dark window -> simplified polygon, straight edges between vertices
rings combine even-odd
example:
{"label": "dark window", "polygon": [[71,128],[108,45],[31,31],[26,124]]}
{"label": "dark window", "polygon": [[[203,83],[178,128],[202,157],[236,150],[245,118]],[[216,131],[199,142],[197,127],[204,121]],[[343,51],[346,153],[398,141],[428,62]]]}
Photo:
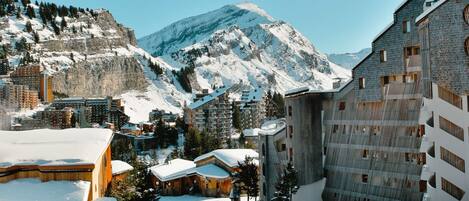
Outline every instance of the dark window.
{"label": "dark window", "polygon": [[464,18],[465,22],[469,25],[469,5],[465,7],[464,12]]}
{"label": "dark window", "polygon": [[292,106],[289,106],[288,109],[288,115],[291,116],[292,116]]}
{"label": "dark window", "polygon": [[454,184],[445,179],[446,178],[441,177],[441,187],[444,191],[452,196],[457,199],[460,200],[462,199],[465,193],[463,190]]}
{"label": "dark window", "polygon": [[363,174],[362,177],[362,181],[363,183],[367,183],[368,181],[368,175],[367,174]]}
{"label": "dark window", "polygon": [[292,161],[293,153],[293,148],[289,148],[290,161]]}
{"label": "dark window", "polygon": [[359,89],[364,89],[365,87],[365,78],[361,77],[363,78],[359,78]]}
{"label": "dark window", "polygon": [[282,147],[282,151],[285,151],[286,149],[286,144],[282,144],[281,147]]}
{"label": "dark window", "polygon": [[266,167],[264,163],[262,167],[262,172],[263,176],[266,176],[266,172],[265,171]]}
{"label": "dark window", "polygon": [[344,102],[340,102],[339,105],[339,110],[341,111],[345,110],[346,103]]}
{"label": "dark window", "polygon": [[387,61],[387,54],[386,50],[381,50],[380,53],[380,62],[383,63]]}
{"label": "dark window", "polygon": [[262,155],[265,156],[265,144],[263,144],[262,147]]}
{"label": "dark window", "polygon": [[466,37],[465,44],[465,49],[466,55],[468,55],[469,57],[469,36],[467,39]]}
{"label": "dark window", "polygon": [[263,195],[266,196],[266,186],[264,182],[263,185]]}
{"label": "dark window", "polygon": [[403,20],[402,30],[403,28],[403,33],[410,33],[411,31],[411,25],[410,21],[406,21],[408,20],[404,21]]}
{"label": "dark window", "polygon": [[291,139],[293,135],[293,126],[291,125],[289,125],[289,135]]}
{"label": "dark window", "polygon": [[364,159],[368,158],[369,154],[369,151],[365,149],[366,150],[362,150],[362,158],[366,158]]}

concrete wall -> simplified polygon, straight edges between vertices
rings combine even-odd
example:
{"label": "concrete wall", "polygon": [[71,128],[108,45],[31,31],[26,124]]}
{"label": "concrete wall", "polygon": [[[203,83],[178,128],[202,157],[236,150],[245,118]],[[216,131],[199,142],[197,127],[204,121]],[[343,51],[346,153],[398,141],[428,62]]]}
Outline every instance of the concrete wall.
{"label": "concrete wall", "polygon": [[[286,97],[285,102],[286,102],[287,136],[287,148],[288,158],[293,161],[293,163],[298,172],[299,185],[303,185],[310,184],[323,178],[323,164],[322,127],[322,122],[321,118],[322,114],[322,96],[318,94],[306,94],[308,95]],[[292,127],[294,133],[290,133]],[[290,107],[291,109],[291,116],[290,113]],[[290,150],[292,150],[292,156]]]}

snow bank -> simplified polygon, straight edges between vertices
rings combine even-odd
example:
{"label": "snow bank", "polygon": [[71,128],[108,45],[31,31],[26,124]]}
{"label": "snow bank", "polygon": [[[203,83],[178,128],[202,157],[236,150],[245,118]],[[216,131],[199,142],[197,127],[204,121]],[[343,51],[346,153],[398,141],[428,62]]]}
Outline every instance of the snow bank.
{"label": "snow bank", "polygon": [[121,174],[125,172],[132,171],[134,168],[132,166],[125,162],[118,160],[112,160],[111,162],[112,170],[112,174],[115,175]]}
{"label": "snow bank", "polygon": [[267,121],[262,125],[260,130],[258,132],[259,134],[264,135],[273,135],[284,129],[286,126],[286,122],[284,118],[280,119],[279,119]]}
{"label": "snow bank", "polygon": [[84,129],[73,129],[57,130],[45,129],[25,131],[0,131],[0,167],[6,167],[18,165],[38,165],[42,166],[65,165],[88,164],[94,164],[107,148],[112,138],[112,131],[107,129],[86,128]]}
{"label": "snow bank", "polygon": [[242,162],[244,161],[246,156],[248,156],[257,159],[259,154],[255,151],[251,149],[219,149],[200,156],[195,159],[194,162],[196,163],[203,160],[213,156],[214,157],[215,157],[230,167],[236,167],[238,166],[238,162]]}
{"label": "snow bank", "polygon": [[84,181],[56,181],[42,182],[37,179],[17,179],[4,184],[0,184],[0,200],[3,201],[63,201],[65,200],[70,201],[87,201],[90,188],[90,182]]}

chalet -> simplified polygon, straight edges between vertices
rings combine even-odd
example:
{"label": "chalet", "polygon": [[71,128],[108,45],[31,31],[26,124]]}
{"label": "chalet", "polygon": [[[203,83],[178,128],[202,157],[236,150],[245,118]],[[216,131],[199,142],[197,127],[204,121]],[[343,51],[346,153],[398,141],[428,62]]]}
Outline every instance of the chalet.
{"label": "chalet", "polygon": [[[10,189],[11,186],[17,186],[16,190],[8,191],[0,196],[0,200],[11,200],[9,199],[2,199],[2,196],[15,196],[15,194],[21,194],[21,196],[34,195],[36,191],[43,192],[56,192],[54,191],[41,191],[38,189],[47,188],[54,188],[60,181],[62,189],[66,185],[71,186],[66,190],[78,191],[79,194],[83,193],[84,199],[77,199],[90,201],[103,196],[112,178],[111,157],[110,143],[112,138],[112,131],[105,129],[96,129],[88,128],[86,129],[77,129],[51,130],[47,129],[24,131],[0,131],[0,181],[0,189]],[[54,200],[45,197],[38,200]],[[38,196],[33,198],[37,200]]]}
{"label": "chalet", "polygon": [[194,194],[201,194],[205,196],[216,197],[228,197],[232,187],[232,179],[231,175],[238,170],[238,162],[243,162],[246,156],[257,158],[258,154],[254,150],[242,149],[220,149],[203,155],[191,161],[180,159],[175,159],[165,164],[152,167],[151,171],[153,175],[153,183],[157,185],[154,187],[161,188],[163,195],[179,195],[191,193]]}
{"label": "chalet", "polygon": [[126,162],[118,160],[112,160],[111,163],[112,170],[113,180],[121,180],[125,179],[134,168]]}

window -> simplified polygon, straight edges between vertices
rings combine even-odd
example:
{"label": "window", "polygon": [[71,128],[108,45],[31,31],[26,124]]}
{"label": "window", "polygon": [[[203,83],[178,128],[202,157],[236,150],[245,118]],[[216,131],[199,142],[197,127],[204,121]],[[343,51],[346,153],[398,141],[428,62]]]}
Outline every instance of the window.
{"label": "window", "polygon": [[465,172],[465,163],[464,159],[461,158],[455,154],[446,149],[442,147],[440,147],[440,152],[441,158],[444,162],[445,161],[454,167],[463,172]]}
{"label": "window", "polygon": [[409,153],[405,153],[405,161],[407,162],[411,162],[411,154]]}
{"label": "window", "polygon": [[291,118],[292,114],[292,106],[288,106],[288,114]]}
{"label": "window", "polygon": [[464,46],[465,48],[466,55],[468,55],[469,57],[469,37],[467,38],[466,38]]}
{"label": "window", "polygon": [[343,102],[340,102],[339,105],[339,111],[341,111],[345,110],[345,104],[347,103]]}
{"label": "window", "polygon": [[438,94],[439,98],[461,109],[462,109],[462,98],[449,90],[446,89],[440,86],[438,86]]}
{"label": "window", "polygon": [[290,161],[292,161],[293,155],[293,148],[289,148]]}
{"label": "window", "polygon": [[368,181],[368,175],[366,174],[362,174],[361,178],[363,183],[367,183]]}
{"label": "window", "polygon": [[266,185],[264,181],[263,186],[263,195],[266,196]]}
{"label": "window", "polygon": [[265,156],[265,144],[263,144],[262,147],[262,155]]}
{"label": "window", "polygon": [[286,151],[286,144],[282,144],[281,146],[281,150],[284,151]]}
{"label": "window", "polygon": [[441,187],[444,191],[452,196],[457,199],[460,200],[462,199],[465,193],[462,189],[453,184],[447,180],[445,178],[441,177]]}
{"label": "window", "polygon": [[368,159],[369,155],[369,151],[365,149],[366,150],[362,150],[362,158],[364,159]]}
{"label": "window", "polygon": [[467,6],[466,6],[464,10],[464,14],[462,15],[464,15],[464,19],[467,24],[469,25],[469,5]]}
{"label": "window", "polygon": [[293,126],[291,125],[289,125],[289,135],[291,139],[293,135]]}
{"label": "window", "polygon": [[337,125],[333,125],[333,129],[332,133],[337,133],[339,126]]}
{"label": "window", "polygon": [[406,20],[404,21],[403,22],[403,28],[402,26],[403,30],[403,33],[410,33],[411,31],[411,25],[410,21]]}
{"label": "window", "polygon": [[262,172],[263,176],[266,176],[265,168],[266,168],[265,164],[263,164],[262,168]]}
{"label": "window", "polygon": [[365,78],[361,77],[363,78],[359,78],[359,89],[364,89],[365,87]]}
{"label": "window", "polygon": [[387,61],[387,54],[386,50],[381,50],[380,53],[380,62],[383,63]]}
{"label": "window", "polygon": [[464,141],[464,130],[460,127],[448,120],[440,116],[439,119],[440,129],[445,131],[449,134],[463,141]]}

